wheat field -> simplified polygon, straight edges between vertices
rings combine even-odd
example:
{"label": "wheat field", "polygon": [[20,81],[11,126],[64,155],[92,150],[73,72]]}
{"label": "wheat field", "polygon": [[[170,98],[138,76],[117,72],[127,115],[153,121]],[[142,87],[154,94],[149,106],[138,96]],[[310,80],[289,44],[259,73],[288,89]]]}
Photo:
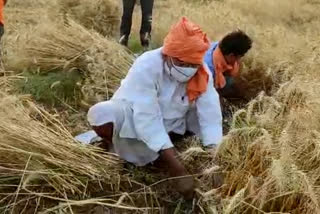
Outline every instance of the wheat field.
{"label": "wheat field", "polygon": [[[200,25],[213,42],[221,39],[224,34],[239,28],[248,33],[254,41],[253,46],[242,62],[240,76],[235,82],[241,89],[241,106],[230,100],[226,103],[232,110],[232,117],[228,119],[227,132],[215,155],[210,154],[203,149],[196,138],[190,138],[183,141],[179,147],[179,156],[197,182],[196,196],[193,202],[186,202],[172,189],[172,182],[164,172],[160,172],[151,167],[138,168],[126,163],[94,146],[83,146],[73,140],[73,135],[89,130],[85,119],[86,111],[93,103],[110,98],[119,85],[135,58],[134,53],[116,44],[121,13],[121,0],[10,0],[5,8],[5,35],[2,41],[2,52],[0,74],[0,213],[91,213],[95,214],[118,213],[200,213],[207,214],[278,213],[309,214],[320,213],[320,75],[320,0],[248,0],[244,1],[228,0],[155,0],[152,42],[154,47],[159,47],[170,26],[183,15]],[[140,24],[140,10],[137,6],[134,15],[132,46],[136,42]],[[75,80],[67,83],[59,75],[76,75]],[[217,177],[223,178],[222,186],[216,187]]]}

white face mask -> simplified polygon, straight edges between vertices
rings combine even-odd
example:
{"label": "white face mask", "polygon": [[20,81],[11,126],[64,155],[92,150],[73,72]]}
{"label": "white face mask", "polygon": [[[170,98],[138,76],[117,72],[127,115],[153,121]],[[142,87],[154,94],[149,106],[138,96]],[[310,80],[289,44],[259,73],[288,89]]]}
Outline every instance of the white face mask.
{"label": "white face mask", "polygon": [[164,64],[166,65],[166,70],[168,71],[169,75],[173,77],[173,78],[179,82],[183,82],[182,83],[186,82],[192,78],[195,74],[197,72],[198,68],[190,67],[183,67],[174,65],[171,58],[171,67],[168,66],[168,63]]}

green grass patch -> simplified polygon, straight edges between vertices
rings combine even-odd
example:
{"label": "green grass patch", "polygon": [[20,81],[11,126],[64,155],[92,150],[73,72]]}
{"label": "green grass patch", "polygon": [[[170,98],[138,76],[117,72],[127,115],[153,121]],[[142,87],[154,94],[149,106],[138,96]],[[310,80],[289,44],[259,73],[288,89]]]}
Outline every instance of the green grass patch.
{"label": "green grass patch", "polygon": [[[141,55],[144,51],[143,47],[142,47],[140,42],[140,38],[139,38],[136,36],[131,36],[129,40],[128,47],[133,53],[137,54]],[[152,40],[151,39],[150,50],[156,49],[162,46],[162,44],[158,44],[156,41]]]}
{"label": "green grass patch", "polygon": [[18,81],[16,85],[19,92],[23,94],[31,94],[35,100],[49,106],[56,107],[62,106],[63,102],[69,104],[67,105],[76,106],[81,97],[80,83],[82,79],[81,74],[75,71],[73,72],[63,72],[52,72],[45,74],[35,74],[28,72],[23,73],[24,79]]}
{"label": "green grass patch", "polygon": [[129,40],[128,47],[133,53],[139,54],[143,52],[143,48],[140,43],[140,40],[136,37],[135,36],[131,36]]}

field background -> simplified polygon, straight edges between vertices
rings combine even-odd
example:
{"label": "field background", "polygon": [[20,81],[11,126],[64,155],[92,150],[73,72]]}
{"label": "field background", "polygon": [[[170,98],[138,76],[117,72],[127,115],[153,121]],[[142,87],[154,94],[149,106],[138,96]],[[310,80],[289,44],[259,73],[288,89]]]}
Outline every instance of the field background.
{"label": "field background", "polygon": [[[171,25],[184,15],[201,26],[213,42],[217,41],[225,34],[240,27],[254,39],[253,47],[241,64],[241,75],[235,82],[241,89],[241,95],[236,99],[225,100],[225,127],[226,135],[215,156],[204,151],[197,139],[191,138],[178,144],[180,157],[197,181],[196,198],[191,202],[184,201],[173,191],[172,184],[165,171],[159,172],[151,166],[139,168],[123,162],[111,154],[107,154],[94,146],[86,147],[74,142],[73,136],[89,129],[86,119],[86,112],[93,103],[110,98],[119,85],[135,58],[134,53],[141,53],[138,35],[140,24],[140,8],[136,6],[132,36],[128,50],[116,44],[121,13],[121,2],[117,0],[10,0],[5,8],[5,35],[2,41],[0,79],[0,213],[94,213],[98,214],[117,213],[228,213],[295,213],[320,213],[320,91],[319,83],[320,59],[320,0],[314,0],[155,0],[152,47],[159,48]],[[222,186],[217,184],[218,178],[223,178]]]}

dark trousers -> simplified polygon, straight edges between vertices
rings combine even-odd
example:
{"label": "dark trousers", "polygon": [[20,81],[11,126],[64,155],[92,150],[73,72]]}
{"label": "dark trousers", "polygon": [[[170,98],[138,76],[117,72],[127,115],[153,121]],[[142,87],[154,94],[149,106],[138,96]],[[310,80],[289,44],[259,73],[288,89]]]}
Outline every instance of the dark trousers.
{"label": "dark trousers", "polygon": [[[122,17],[120,30],[121,36],[125,35],[125,36],[129,37],[131,31],[132,21],[132,16],[136,0],[122,0],[123,2],[123,15]],[[147,32],[149,34],[151,33],[152,25],[152,12],[153,8],[154,0],[140,0],[142,13],[142,18],[140,32],[140,36],[144,36]]]}
{"label": "dark trousers", "polygon": [[0,22],[0,41],[4,33],[4,27]]}

